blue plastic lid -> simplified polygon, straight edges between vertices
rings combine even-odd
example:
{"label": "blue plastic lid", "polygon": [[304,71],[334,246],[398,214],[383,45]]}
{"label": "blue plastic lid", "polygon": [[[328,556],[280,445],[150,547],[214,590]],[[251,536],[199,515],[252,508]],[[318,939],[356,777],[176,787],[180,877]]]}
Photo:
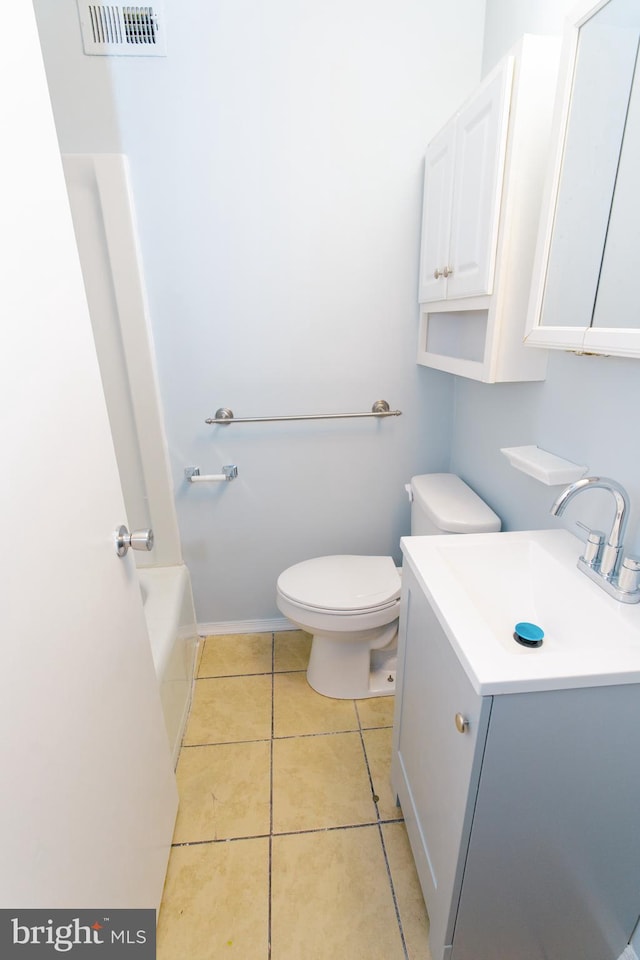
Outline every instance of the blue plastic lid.
{"label": "blue plastic lid", "polygon": [[514,628],[514,636],[519,640],[527,644],[536,645],[541,644],[544,637],[544,631],[536,624],[528,622],[517,622]]}

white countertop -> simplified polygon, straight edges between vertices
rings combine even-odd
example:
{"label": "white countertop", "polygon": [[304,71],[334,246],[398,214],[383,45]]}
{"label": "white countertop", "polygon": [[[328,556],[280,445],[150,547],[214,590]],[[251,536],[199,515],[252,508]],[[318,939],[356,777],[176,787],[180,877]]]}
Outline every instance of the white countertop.
{"label": "white countertop", "polygon": [[[582,541],[563,529],[482,534],[405,537],[400,541],[406,564],[413,570],[477,693],[487,695],[640,682],[640,604],[624,604],[613,599],[575,567],[583,548]],[[513,639],[513,628],[517,621],[535,622],[546,632],[542,647],[526,649]]]}

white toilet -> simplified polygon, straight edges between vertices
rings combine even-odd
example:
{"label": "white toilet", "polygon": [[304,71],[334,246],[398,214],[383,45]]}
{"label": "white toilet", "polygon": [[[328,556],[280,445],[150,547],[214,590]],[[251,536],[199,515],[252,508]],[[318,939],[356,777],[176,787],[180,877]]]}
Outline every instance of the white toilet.
{"label": "white toilet", "polygon": [[[332,698],[357,699],[388,695],[395,692],[395,668],[401,579],[392,557],[342,555],[321,557],[304,561],[285,570],[277,580],[277,606],[293,624],[313,635],[307,678],[309,683],[317,692]],[[492,532],[500,530],[501,520],[457,475],[442,473],[416,476],[411,481],[411,535],[423,535]]]}

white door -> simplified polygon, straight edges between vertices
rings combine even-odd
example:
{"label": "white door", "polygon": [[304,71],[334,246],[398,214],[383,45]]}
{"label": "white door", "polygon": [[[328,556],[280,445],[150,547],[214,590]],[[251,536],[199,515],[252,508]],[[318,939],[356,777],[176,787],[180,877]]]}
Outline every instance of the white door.
{"label": "white door", "polygon": [[455,122],[451,121],[429,144],[425,158],[425,165],[419,285],[419,302],[442,300],[446,298],[446,281],[445,274],[449,256],[450,232],[455,134]]}
{"label": "white door", "polygon": [[447,282],[447,299],[492,293],[497,245],[497,238],[506,154],[510,99],[513,75],[513,57],[505,60],[485,81],[474,98],[458,115],[456,126],[455,165],[451,227],[449,275]]}
{"label": "white door", "polygon": [[20,0],[4,8],[0,44],[0,123],[3,145],[0,157],[0,416],[3,457],[0,478],[2,535],[0,631],[0,907],[151,907],[159,904],[177,803],[175,783],[133,561],[116,555],[113,530],[126,521],[31,3]]}

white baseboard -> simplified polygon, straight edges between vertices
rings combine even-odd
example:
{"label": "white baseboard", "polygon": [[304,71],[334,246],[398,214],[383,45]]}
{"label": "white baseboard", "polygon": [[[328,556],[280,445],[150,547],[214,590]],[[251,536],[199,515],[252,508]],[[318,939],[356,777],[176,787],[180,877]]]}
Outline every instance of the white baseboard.
{"label": "white baseboard", "polygon": [[201,623],[196,626],[199,636],[206,636],[240,634],[288,631],[298,629],[287,618],[276,618],[276,619],[233,621]]}

